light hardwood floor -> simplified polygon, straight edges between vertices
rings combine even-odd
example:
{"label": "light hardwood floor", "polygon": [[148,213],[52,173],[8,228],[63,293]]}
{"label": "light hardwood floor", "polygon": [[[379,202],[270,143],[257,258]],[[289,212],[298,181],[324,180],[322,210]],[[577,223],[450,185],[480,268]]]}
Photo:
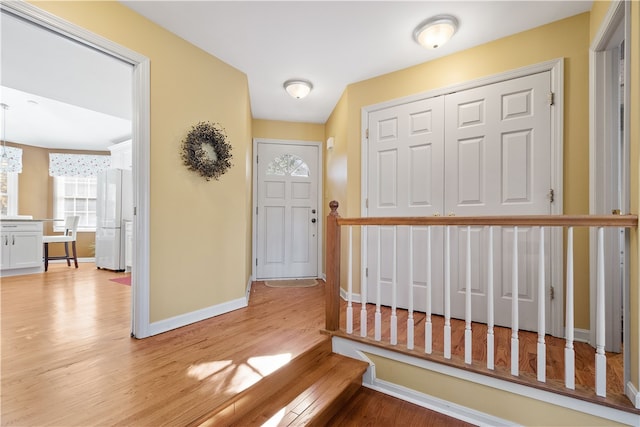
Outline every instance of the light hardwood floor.
{"label": "light hardwood floor", "polygon": [[[77,270],[62,264],[51,264],[48,273],[1,279],[2,363],[1,424],[9,426],[77,426],[122,425],[134,426],[187,425],[205,414],[232,395],[242,390],[326,337],[319,332],[324,325],[324,289],[322,285],[309,288],[268,288],[258,281],[252,288],[249,307],[143,340],[130,338],[130,287],[109,280],[123,274],[94,269],[93,264],[81,264]],[[388,413],[370,414],[366,407],[387,407],[396,414],[396,425],[463,425],[449,418],[403,402],[397,408],[395,399],[366,390],[336,422],[342,425],[388,425]]]}

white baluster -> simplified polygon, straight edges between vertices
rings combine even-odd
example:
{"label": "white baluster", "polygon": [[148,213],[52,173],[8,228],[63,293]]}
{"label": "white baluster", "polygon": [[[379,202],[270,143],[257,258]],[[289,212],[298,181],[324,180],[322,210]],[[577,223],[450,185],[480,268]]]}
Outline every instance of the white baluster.
{"label": "white baluster", "polygon": [[599,227],[597,231],[597,272],[596,313],[596,335],[595,374],[596,396],[606,397],[606,366],[605,343],[605,286],[604,243],[604,231],[603,227]]}
{"label": "white baluster", "polygon": [[519,376],[519,339],[518,335],[519,325],[518,300],[519,296],[518,275],[518,228],[516,225],[513,229],[512,274],[512,325],[511,348],[511,374],[515,376]]}
{"label": "white baluster", "polygon": [[393,260],[392,283],[392,307],[390,319],[390,345],[397,345],[397,270],[397,226],[394,226],[393,231]]}
{"label": "white baluster", "polygon": [[366,270],[361,271],[361,300],[360,323],[360,337],[367,337],[367,297],[368,279],[366,274]]}
{"label": "white baluster", "polygon": [[546,382],[546,349],[545,338],[546,326],[545,319],[546,311],[545,302],[545,252],[544,247],[545,243],[544,236],[544,227],[540,227],[539,232],[539,251],[538,256],[539,260],[538,267],[538,329],[537,352],[537,381]]}
{"label": "white baluster", "polygon": [[414,307],[414,298],[413,261],[413,228],[411,225],[409,228],[409,298],[408,307],[407,330],[407,349],[412,350],[414,347],[414,317],[413,313]]}
{"label": "white baluster", "polygon": [[352,288],[353,284],[352,279],[353,274],[352,269],[352,230],[353,226],[349,226],[349,235],[348,258],[348,290],[347,301],[346,320],[346,324],[347,334],[353,334],[353,318],[352,295]]}
{"label": "white baluster", "polygon": [[378,227],[378,233],[377,260],[377,270],[376,293],[376,309],[374,319],[374,338],[377,342],[381,340],[381,287],[380,283],[381,267],[381,233],[380,231],[381,227]]}
{"label": "white baluster", "polygon": [[466,254],[466,269],[465,292],[465,364],[472,364],[472,330],[471,319],[472,315],[471,310],[471,227],[467,225]]}
{"label": "white baluster", "polygon": [[494,300],[493,257],[493,228],[491,225],[488,230],[488,246],[487,261],[488,265],[487,272],[487,368],[493,371],[494,367]]}
{"label": "white baluster", "polygon": [[567,258],[566,301],[566,319],[565,323],[566,327],[565,358],[565,387],[571,389],[575,389],[575,353],[573,345],[574,337],[574,292],[573,259],[573,227],[569,227],[567,233]]}
{"label": "white baluster", "polygon": [[445,243],[444,276],[445,280],[444,287],[444,313],[445,317],[444,322],[444,358],[451,359],[451,338],[450,305],[450,226],[445,226]]}
{"label": "white baluster", "polygon": [[430,354],[432,353],[432,302],[431,304],[432,297],[431,293],[432,289],[431,255],[431,226],[427,226],[427,231],[426,266],[426,297],[425,330],[425,353]]}

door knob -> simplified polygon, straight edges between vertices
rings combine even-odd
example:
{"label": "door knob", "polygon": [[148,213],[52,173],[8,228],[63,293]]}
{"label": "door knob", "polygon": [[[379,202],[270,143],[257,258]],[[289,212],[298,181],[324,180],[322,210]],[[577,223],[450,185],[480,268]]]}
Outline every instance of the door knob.
{"label": "door knob", "polygon": [[311,221],[312,223],[316,223],[316,218],[312,218]]}

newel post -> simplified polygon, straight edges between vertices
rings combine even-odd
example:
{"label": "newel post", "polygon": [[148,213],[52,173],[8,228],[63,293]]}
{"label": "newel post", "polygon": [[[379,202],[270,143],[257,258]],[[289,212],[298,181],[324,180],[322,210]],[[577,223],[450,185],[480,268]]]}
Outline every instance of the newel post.
{"label": "newel post", "polygon": [[339,204],[335,200],[328,203],[331,210],[327,217],[326,230],[326,320],[326,330],[331,331],[339,330],[340,287],[340,250],[341,242],[340,227],[337,222],[339,217],[337,210]]}

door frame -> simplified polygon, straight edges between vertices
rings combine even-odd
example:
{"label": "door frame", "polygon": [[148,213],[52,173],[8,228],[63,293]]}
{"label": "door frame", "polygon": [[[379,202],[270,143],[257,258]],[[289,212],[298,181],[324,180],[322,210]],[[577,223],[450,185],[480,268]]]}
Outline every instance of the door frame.
{"label": "door frame", "polygon": [[[619,115],[610,113],[618,105],[612,105],[611,100],[618,98],[613,96],[610,89],[611,77],[611,45],[622,37],[625,41],[625,84],[623,96],[625,105],[629,106],[630,94],[630,77],[629,50],[631,37],[630,32],[630,2],[618,0],[612,3],[590,47],[589,55],[590,67],[589,85],[590,143],[589,147],[590,161],[590,214],[603,213],[606,204],[611,200],[613,189],[608,186],[616,172],[609,161],[619,149],[611,146],[611,135],[618,131],[616,124],[610,119]],[[606,317],[605,340],[607,351],[619,351],[623,347],[624,369],[624,380],[626,385],[630,377],[629,366],[629,346],[621,346],[621,340],[629,343],[629,235],[627,231],[624,243],[625,260],[621,272],[622,282],[613,282],[612,298],[607,298],[605,308]],[[630,122],[629,109],[625,108],[622,116],[625,126],[623,137],[623,147],[620,153],[622,164],[621,182],[615,179],[621,199],[619,208],[623,214],[629,212],[629,149],[630,145],[628,127]],[[590,344],[595,347],[596,327],[596,239],[595,230],[591,230],[590,237]],[[615,262],[606,254],[616,254],[619,248],[609,247],[605,244],[605,259],[611,263]],[[624,326],[616,320],[624,317]],[[622,25],[622,35],[617,31]]]}
{"label": "door frame", "polygon": [[323,162],[323,143],[319,141],[288,140],[280,139],[257,138],[253,138],[252,171],[253,179],[252,188],[252,254],[251,281],[255,280],[257,276],[257,244],[258,224],[256,211],[258,206],[258,153],[257,149],[259,143],[278,145],[299,145],[316,146],[318,149],[317,169],[318,167],[317,182],[317,216],[318,220],[317,258],[317,277],[324,277],[323,264],[323,253],[322,249],[323,245],[324,216],[323,211],[323,181],[324,177]]}
{"label": "door frame", "polygon": [[150,141],[150,61],[147,57],[49,13],[27,2],[1,2],[0,8],[29,22],[47,29],[58,35],[72,39],[81,44],[133,65],[132,95],[132,164],[134,213],[133,222],[133,260],[131,292],[131,335],[137,338],[150,337],[149,306],[149,222],[150,202],[149,195],[150,167],[149,163]]}
{"label": "door frame", "polygon": [[[396,106],[406,103],[488,85],[537,73],[549,71],[551,78],[551,90],[554,94],[551,112],[551,185],[554,191],[554,201],[551,205],[551,214],[556,215],[563,214],[563,191],[564,103],[564,57],[547,61],[445,87],[439,88],[397,99],[363,107],[361,111],[361,216],[368,217],[368,196],[367,191],[368,169],[367,130],[369,126],[369,114],[378,110]],[[555,337],[564,337],[564,298],[563,257],[555,254],[563,254],[563,231],[555,227],[551,229],[550,256],[551,262],[550,269],[551,283],[547,286],[553,286],[555,299],[548,301],[546,306],[550,313],[550,323],[548,331]],[[366,233],[361,233],[361,271],[365,271],[367,255],[366,240]]]}

